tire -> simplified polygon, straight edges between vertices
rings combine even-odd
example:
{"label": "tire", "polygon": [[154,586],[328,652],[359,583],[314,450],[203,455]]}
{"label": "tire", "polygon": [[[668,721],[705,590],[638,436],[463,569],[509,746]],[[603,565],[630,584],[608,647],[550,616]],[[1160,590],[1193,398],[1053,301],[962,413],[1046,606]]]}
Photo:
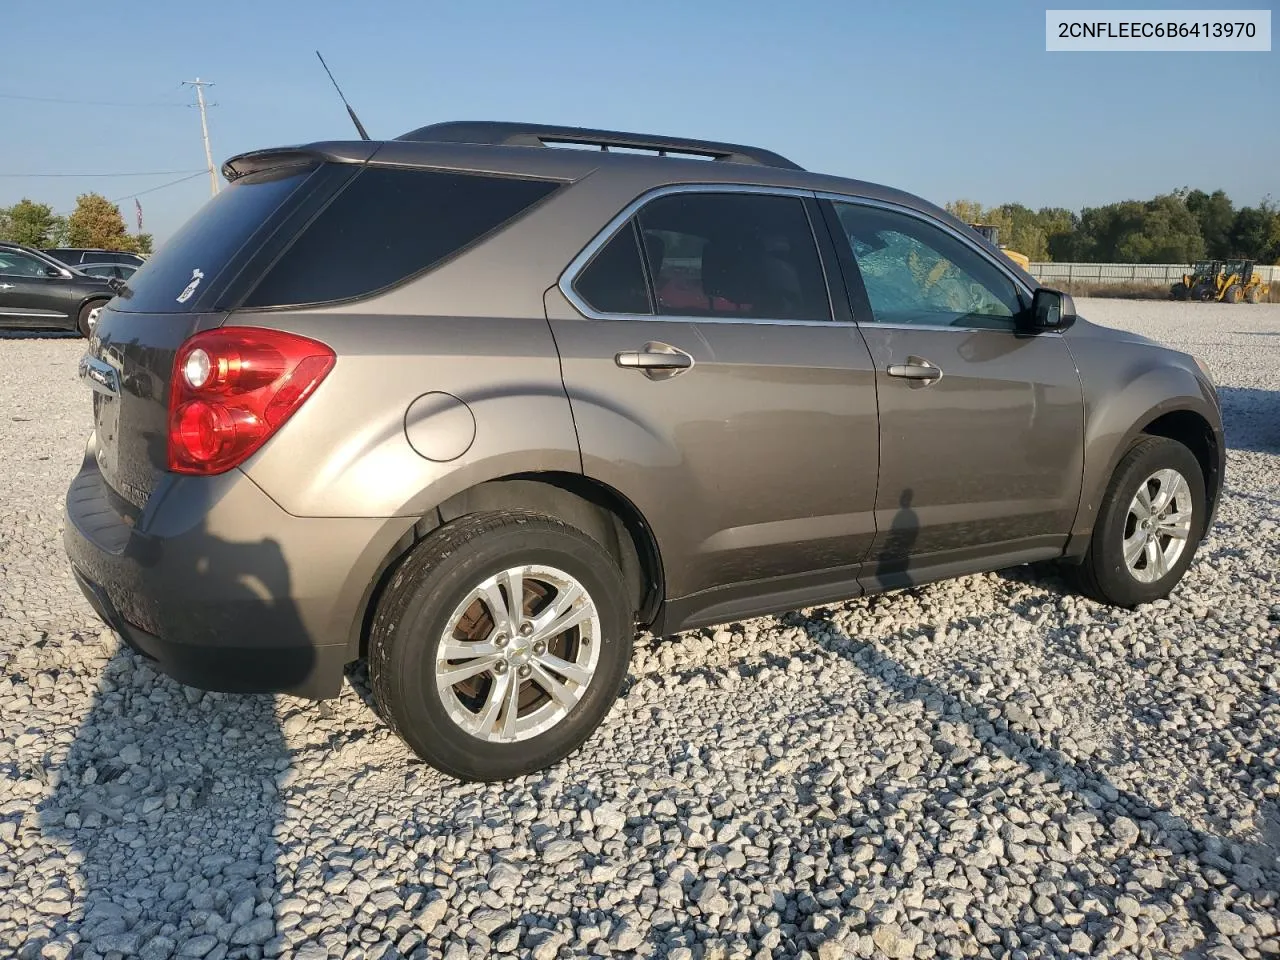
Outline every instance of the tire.
{"label": "tire", "polygon": [[98,313],[107,301],[103,300],[89,301],[81,307],[77,320],[77,328],[81,336],[86,339],[90,338]]}
{"label": "tire", "polygon": [[1260,286],[1256,285],[1248,288],[1248,289],[1245,293],[1245,300],[1251,304],[1257,304],[1260,300]]}
{"label": "tire", "polygon": [[1228,303],[1235,304],[1242,302],[1243,298],[1243,289],[1239,283],[1229,285],[1224,293],[1223,300]]}
{"label": "tire", "polygon": [[[599,726],[616,700],[627,672],[635,630],[624,578],[614,557],[592,538],[554,518],[526,512],[506,511],[468,515],[444,525],[416,546],[392,578],[378,606],[371,630],[368,661],[373,696],[381,714],[418,756],[443,773],[464,781],[499,781],[544,769],[576,750]],[[574,594],[573,581],[585,591],[586,601],[571,608],[580,614],[594,606],[595,616],[556,634],[506,637],[501,628],[510,581],[501,580],[503,572],[523,567],[524,616],[548,615],[558,597]],[[438,659],[447,629],[461,650],[471,643],[484,655]],[[437,676],[442,669],[483,665],[482,661],[495,664],[451,685]],[[566,668],[590,669],[589,679],[581,685],[555,667],[547,669],[549,655]],[[514,680],[518,698],[512,728],[508,698],[492,695],[512,688]],[[548,678],[558,684],[564,705],[548,694]],[[477,592],[487,582],[497,601],[480,599]],[[464,727],[465,722],[482,729],[482,736]]]}
{"label": "tire", "polygon": [[[1203,536],[1207,512],[1207,500],[1201,467],[1189,449],[1176,441],[1163,437],[1145,436],[1136,442],[1120,461],[1100,506],[1088,550],[1081,564],[1066,569],[1080,591],[1101,602],[1120,607],[1130,608],[1168,596],[1186,571]],[[1182,549],[1173,557],[1167,557],[1176,538],[1157,536],[1155,543],[1161,557],[1156,563],[1166,562],[1167,573],[1160,574],[1149,547],[1140,549],[1136,561],[1143,569],[1134,572],[1125,558],[1126,534],[1133,546],[1140,546],[1144,536],[1130,509],[1140,489],[1145,483],[1152,503],[1159,505],[1163,489],[1176,489],[1176,484],[1151,486],[1151,481],[1164,471],[1173,471],[1185,481],[1185,491],[1170,506],[1170,517],[1184,510],[1183,499],[1191,512]]]}
{"label": "tire", "polygon": [[1189,294],[1187,287],[1182,283],[1176,283],[1171,289],[1171,295],[1172,299],[1180,301],[1187,301]]}
{"label": "tire", "polygon": [[1191,294],[1194,299],[1203,302],[1211,302],[1214,298],[1214,289],[1211,285],[1202,284],[1197,286],[1192,290]]}

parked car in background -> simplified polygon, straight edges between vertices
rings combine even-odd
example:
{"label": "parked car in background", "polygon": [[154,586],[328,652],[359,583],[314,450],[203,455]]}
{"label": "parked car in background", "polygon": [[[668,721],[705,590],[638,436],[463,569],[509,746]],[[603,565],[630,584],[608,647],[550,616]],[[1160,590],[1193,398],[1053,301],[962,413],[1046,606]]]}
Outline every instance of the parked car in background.
{"label": "parked car in background", "polygon": [[87,275],[35,249],[7,242],[0,242],[0,327],[78,330],[85,338],[90,335],[101,309],[120,287],[123,282],[116,278]]}
{"label": "parked car in background", "polygon": [[130,264],[114,263],[87,263],[78,267],[79,271],[91,276],[114,278],[122,280],[127,280],[137,271],[138,267]]}
{"label": "parked car in background", "polygon": [[160,670],[200,688],[336,696],[347,664],[365,655],[378,711],[427,762],[461,779],[500,780],[548,766],[581,745],[616,703],[638,628],[666,634],[1031,562],[1057,560],[1091,597],[1126,608],[1166,597],[1180,581],[1214,515],[1226,465],[1220,405],[1208,369],[1193,356],[1078,317],[1071,297],[1046,288],[943,209],[897,189],[808,172],[769,150],[704,141],[520,124],[456,123],[421,128],[390,142],[327,142],[242,154],[222,168],[230,182],[106,307],[79,369],[92,394],[95,429],[66,498],[65,545],[77,580],[100,616]]}
{"label": "parked car in background", "polygon": [[43,251],[62,262],[75,267],[85,264],[117,263],[132,266],[136,268],[146,262],[146,257],[132,252],[85,248],[53,248]]}

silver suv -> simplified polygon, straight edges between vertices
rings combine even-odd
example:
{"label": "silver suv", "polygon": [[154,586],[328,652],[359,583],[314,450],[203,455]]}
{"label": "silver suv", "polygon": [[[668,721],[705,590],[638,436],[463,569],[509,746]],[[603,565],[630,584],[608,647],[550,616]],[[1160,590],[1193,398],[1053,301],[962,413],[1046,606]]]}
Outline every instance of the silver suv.
{"label": "silver suv", "polygon": [[450,122],[384,142],[328,142],[242,154],[222,168],[231,185],[193,217],[103,310],[79,372],[93,392],[95,429],[67,497],[66,548],[79,583],[104,620],[160,669],[185,683],[226,691],[337,695],[348,663],[365,656],[380,713],[423,759],[459,779],[503,779],[550,765],[584,743],[618,696],[637,629],[663,634],[1029,562],[1056,559],[1096,599],[1128,607],[1167,595],[1183,575],[1214,514],[1225,466],[1220,410],[1209,372],[1194,357],[1077,318],[1071,298],[1041,287],[969,228],[933,205],[894,189],[807,172],[772,152],[743,146],[590,130]]}

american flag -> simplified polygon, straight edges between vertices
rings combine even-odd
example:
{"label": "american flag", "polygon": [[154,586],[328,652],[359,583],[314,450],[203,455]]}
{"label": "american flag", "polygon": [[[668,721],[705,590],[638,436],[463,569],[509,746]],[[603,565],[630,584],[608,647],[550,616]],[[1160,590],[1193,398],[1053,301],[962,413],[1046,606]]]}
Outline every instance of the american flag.
{"label": "american flag", "polygon": [[141,233],[143,229],[143,214],[139,199],[135,198],[136,218],[138,232]]}

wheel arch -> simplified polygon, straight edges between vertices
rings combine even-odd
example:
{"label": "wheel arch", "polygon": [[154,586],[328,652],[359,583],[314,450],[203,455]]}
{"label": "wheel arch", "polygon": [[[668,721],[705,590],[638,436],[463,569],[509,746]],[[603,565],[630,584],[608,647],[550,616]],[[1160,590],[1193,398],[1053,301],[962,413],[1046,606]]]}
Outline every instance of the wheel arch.
{"label": "wheel arch", "polygon": [[445,523],[465,515],[507,509],[529,510],[553,516],[594,538],[617,559],[635,604],[635,622],[644,627],[654,622],[665,595],[662,559],[657,540],[642,513],[628,498],[610,486],[581,474],[553,471],[512,474],[480,482],[454,494],[423,513],[412,529],[394,544],[365,591],[351,627],[348,644],[352,657],[364,655],[373,616],[387,583],[415,545]]}
{"label": "wheel arch", "polygon": [[[1086,477],[1073,531],[1064,553],[1068,560],[1077,560],[1083,557],[1088,547],[1100,502],[1122,458],[1142,436],[1160,436],[1177,441],[1190,449],[1202,468],[1208,502],[1207,531],[1212,524],[1224,482],[1225,450],[1222,433],[1214,425],[1216,408],[1202,392],[1201,396],[1173,396],[1150,407],[1127,428],[1109,434],[1108,441],[1111,445],[1104,469]],[[1086,449],[1102,442],[1101,437],[1106,435],[1104,426],[1086,440]]]}

